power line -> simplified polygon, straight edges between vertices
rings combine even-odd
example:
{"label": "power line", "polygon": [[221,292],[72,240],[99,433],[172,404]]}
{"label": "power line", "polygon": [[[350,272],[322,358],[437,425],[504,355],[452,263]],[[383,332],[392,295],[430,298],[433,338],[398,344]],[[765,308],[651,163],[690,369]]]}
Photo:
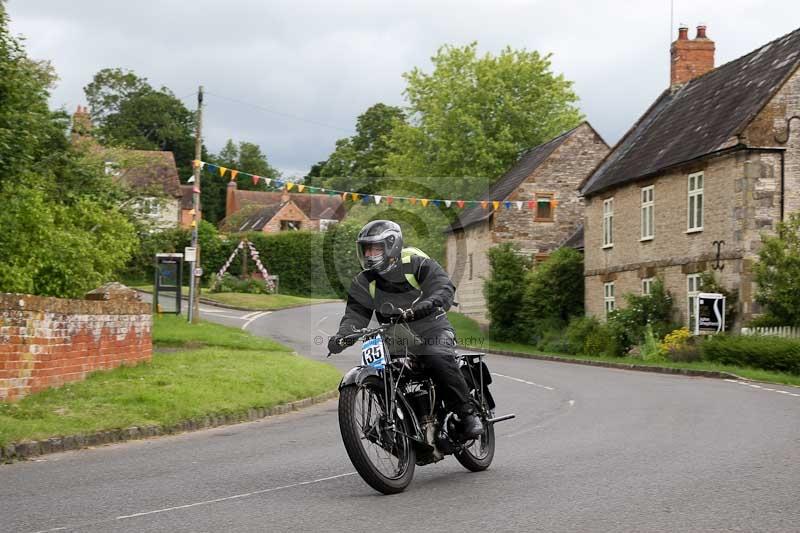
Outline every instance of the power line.
{"label": "power line", "polygon": [[239,104],[252,107],[268,113],[281,116],[303,122],[351,134],[352,130],[347,129],[332,125],[298,116],[275,110],[256,104],[225,96],[210,92],[204,94],[213,96]]}

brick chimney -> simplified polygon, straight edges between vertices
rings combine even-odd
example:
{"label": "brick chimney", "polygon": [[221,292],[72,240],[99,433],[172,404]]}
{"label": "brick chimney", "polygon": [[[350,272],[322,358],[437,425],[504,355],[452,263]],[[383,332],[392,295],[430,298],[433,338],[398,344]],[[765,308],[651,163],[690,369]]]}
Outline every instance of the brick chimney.
{"label": "brick chimney", "polygon": [[227,187],[226,198],[226,217],[227,217],[238,211],[239,207],[236,196],[237,186],[237,182],[232,180],[228,183]]}
{"label": "brick chimney", "polygon": [[671,87],[675,88],[693,79],[706,73],[714,68],[714,61],[715,43],[706,36],[706,25],[698,25],[695,39],[688,40],[688,26],[680,25],[678,39],[671,44]]}
{"label": "brick chimney", "polygon": [[90,115],[87,108],[78,105],[76,110],[72,118],[72,122],[71,135],[73,142],[77,141],[85,137],[91,136],[92,132],[92,123]]}

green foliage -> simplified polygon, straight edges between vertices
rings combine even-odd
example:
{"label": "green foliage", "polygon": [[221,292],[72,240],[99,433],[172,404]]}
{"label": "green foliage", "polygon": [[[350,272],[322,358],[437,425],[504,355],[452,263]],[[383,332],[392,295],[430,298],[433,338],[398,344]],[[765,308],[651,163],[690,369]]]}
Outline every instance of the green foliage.
{"label": "green foliage", "polygon": [[261,279],[236,277],[226,272],[219,281],[215,279],[216,274],[212,274],[211,283],[214,292],[221,293],[230,292],[252,294],[267,294],[271,292],[268,288],[266,282]]}
{"label": "green foliage", "polygon": [[405,121],[404,113],[400,108],[379,103],[370,107],[358,117],[356,125],[356,134],[348,138],[339,139],[336,143],[336,148],[326,161],[318,163],[319,167],[311,171],[305,181],[308,185],[319,186],[340,190],[369,191],[373,178],[386,176],[386,160],[389,153],[388,139],[395,127]]}
{"label": "green foliage", "polygon": [[560,248],[552,253],[544,262],[539,264],[527,274],[524,287],[523,309],[519,312],[523,329],[530,340],[536,341],[546,330],[563,330],[572,317],[582,315],[584,311],[583,298],[584,292],[583,255],[574,249]]}
{"label": "green foliage", "polygon": [[189,175],[192,169],[191,162],[194,158],[195,143],[194,139],[195,115],[166,87],[154,89],[146,79],[138,76],[133,72],[120,69],[101,69],[84,89],[100,139],[104,144],[122,146],[135,149],[172,151],[181,175]]}
{"label": "green foliage", "polygon": [[584,354],[592,356],[619,357],[628,351],[620,344],[620,337],[618,329],[614,324],[600,324],[597,328],[593,329],[586,339],[584,346]]}
{"label": "green foliage", "polygon": [[640,352],[643,360],[656,360],[661,358],[661,351],[657,340],[654,334],[651,324],[648,323],[645,328],[643,341]]}
{"label": "green foliage", "polygon": [[564,334],[567,344],[567,353],[578,354],[587,353],[586,342],[593,334],[603,326],[595,317],[575,316],[570,321],[566,329]]}
{"label": "green foliage", "polygon": [[409,123],[397,123],[389,140],[390,153],[387,160],[388,175],[450,177],[447,192],[465,197],[475,196],[514,162],[522,151],[545,142],[578,124],[583,117],[575,105],[578,99],[572,88],[572,83],[551,71],[550,56],[533,51],[505,49],[497,56],[489,54],[479,57],[476,42],[462,47],[442,46],[432,58],[433,72],[429,74],[417,68],[405,74]]}
{"label": "green foliage", "polygon": [[675,327],[672,322],[673,308],[673,299],[659,278],[652,284],[650,295],[625,294],[627,304],[625,308],[618,309],[609,314],[608,323],[616,337],[623,356],[632,347],[642,342],[646,326],[650,324],[656,337],[660,339]]}
{"label": "green foliage", "polygon": [[747,323],[747,327],[755,328],[762,327],[781,327],[786,324],[780,319],[770,314],[764,314],[756,317],[751,320]]}
{"label": "green foliage", "polygon": [[524,303],[524,293],[520,288],[524,286],[526,274],[530,266],[529,261],[518,254],[515,247],[509,243],[505,243],[487,250],[491,271],[489,278],[485,280],[483,290],[490,322],[489,333],[491,338],[495,340],[515,340],[521,337],[524,327],[520,316]]}
{"label": "green foliage", "polygon": [[794,374],[800,374],[800,340],[766,336],[739,336],[717,335],[703,343],[702,347],[704,358],[711,361],[727,364],[751,367]]}
{"label": "green foliage", "polygon": [[725,296],[725,331],[731,331],[736,318],[736,314],[738,301],[738,291],[731,291],[725,288],[716,278],[713,272],[708,271],[701,273],[700,280],[700,291],[708,293],[718,293]]}
{"label": "green foliage", "polygon": [[86,163],[82,155],[71,150],[66,135],[66,116],[62,113],[51,113],[48,107],[49,88],[56,77],[49,65],[31,61],[18,41],[8,34],[6,10],[0,5],[0,143],[0,234],[0,291],[21,292],[65,297],[78,296],[111,279],[129,257],[136,243],[133,227],[116,208],[117,190],[98,168]]}
{"label": "green foliage", "polygon": [[776,236],[762,236],[763,245],[759,253],[759,262],[754,265],[755,279],[758,285],[756,301],[766,307],[768,313],[785,326],[800,326],[800,300],[797,296],[800,292],[800,213],[791,213],[787,221],[778,224]]}

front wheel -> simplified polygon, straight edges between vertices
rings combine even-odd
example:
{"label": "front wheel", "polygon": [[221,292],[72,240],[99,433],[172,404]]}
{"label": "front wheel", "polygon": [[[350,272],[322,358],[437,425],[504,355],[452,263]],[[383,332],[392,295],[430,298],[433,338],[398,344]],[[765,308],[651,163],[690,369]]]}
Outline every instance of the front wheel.
{"label": "front wheel", "polygon": [[477,472],[485,470],[491,465],[494,456],[495,448],[495,437],[493,424],[488,423],[486,414],[492,413],[488,409],[483,409],[476,415],[480,417],[484,427],[484,433],[478,438],[466,442],[462,448],[454,454],[459,463],[470,471]]}
{"label": "front wheel", "polygon": [[407,436],[409,433],[406,421],[398,416],[393,416],[397,431],[388,427],[385,409],[383,382],[376,379],[367,379],[360,385],[351,385],[341,389],[338,409],[339,423],[343,441],[350,460],[362,478],[374,489],[385,494],[393,494],[401,492],[409,485],[413,477],[416,459],[412,443]]}

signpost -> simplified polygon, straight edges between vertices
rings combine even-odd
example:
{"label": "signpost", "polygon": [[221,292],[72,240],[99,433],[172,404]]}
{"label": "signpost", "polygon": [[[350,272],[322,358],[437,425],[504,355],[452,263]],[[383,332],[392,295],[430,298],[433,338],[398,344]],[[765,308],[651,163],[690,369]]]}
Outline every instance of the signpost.
{"label": "signpost", "polygon": [[694,313],[696,318],[694,335],[705,335],[721,333],[725,330],[725,296],[718,293],[701,293],[696,296]]}

